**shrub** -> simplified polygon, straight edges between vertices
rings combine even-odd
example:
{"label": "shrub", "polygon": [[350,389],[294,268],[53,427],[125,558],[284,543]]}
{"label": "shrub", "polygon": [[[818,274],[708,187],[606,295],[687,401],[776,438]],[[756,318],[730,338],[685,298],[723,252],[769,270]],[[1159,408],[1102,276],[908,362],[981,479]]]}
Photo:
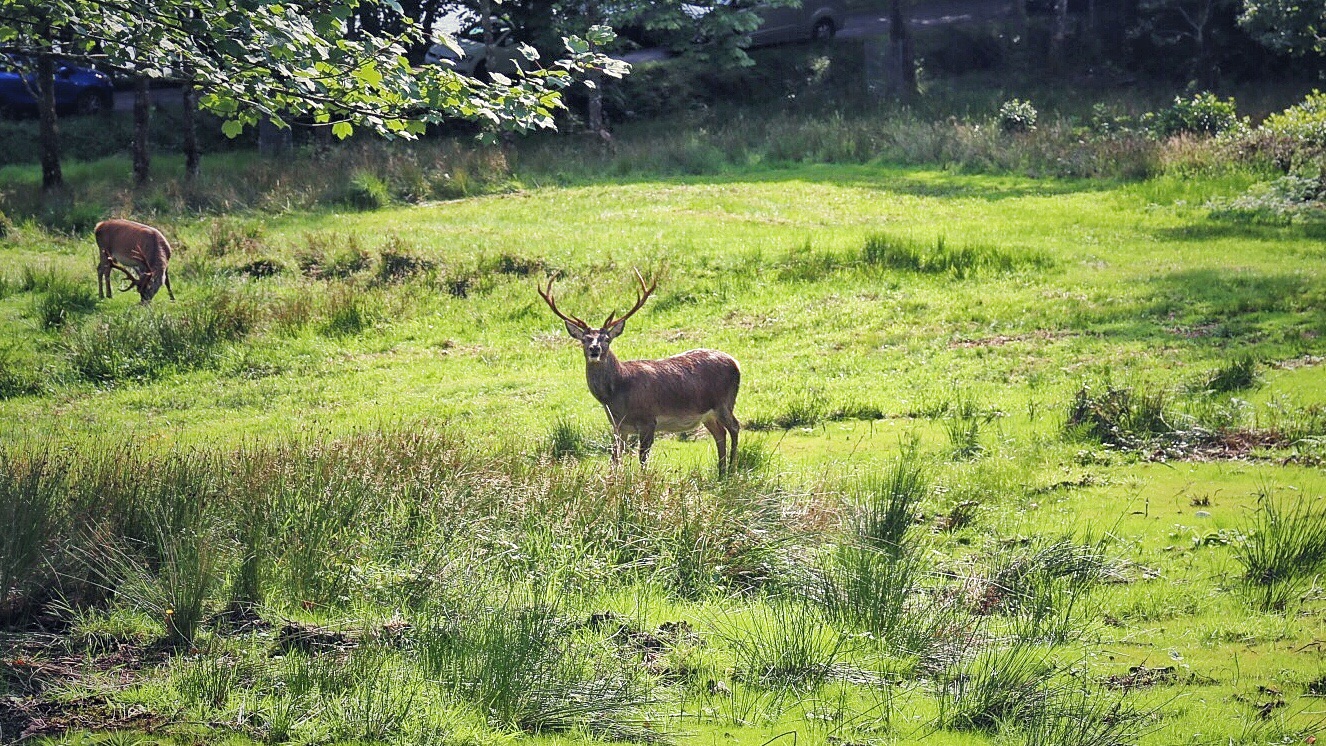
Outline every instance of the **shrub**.
{"label": "shrub", "polygon": [[1015,98],[1001,105],[998,114],[998,120],[1001,131],[1008,133],[1020,133],[1029,132],[1035,129],[1038,116],[1038,112],[1030,102]]}
{"label": "shrub", "polygon": [[12,220],[5,214],[3,210],[0,210],[0,240],[4,239],[14,232],[15,226]]}
{"label": "shrub", "polygon": [[1163,388],[1139,391],[1131,387],[1116,387],[1110,382],[1096,385],[1084,383],[1075,394],[1066,419],[1066,428],[1069,432],[1092,438],[1106,444],[1128,448],[1137,447],[1158,435],[1173,433],[1177,429],[1171,422],[1170,392]]}
{"label": "shrub", "polygon": [[1289,138],[1302,147],[1320,151],[1326,148],[1326,93],[1315,90],[1300,103],[1290,107],[1281,112],[1268,116],[1262,123],[1259,130],[1274,136]]}
{"label": "shrub", "polygon": [[1288,224],[1297,222],[1326,220],[1326,175],[1302,175],[1291,173],[1271,181],[1253,185],[1242,195],[1230,201],[1213,200],[1211,205],[1213,217],[1268,224]]}
{"label": "shrub", "polygon": [[345,186],[340,200],[349,206],[362,210],[368,210],[379,209],[388,205],[391,201],[390,191],[385,181],[373,173],[361,170],[354,173]]}
{"label": "shrub", "polygon": [[1163,138],[1184,134],[1211,136],[1246,128],[1246,119],[1241,120],[1238,116],[1235,102],[1232,98],[1222,101],[1210,92],[1202,92],[1190,98],[1176,97],[1170,108],[1152,114],[1145,118],[1145,122],[1156,135]]}

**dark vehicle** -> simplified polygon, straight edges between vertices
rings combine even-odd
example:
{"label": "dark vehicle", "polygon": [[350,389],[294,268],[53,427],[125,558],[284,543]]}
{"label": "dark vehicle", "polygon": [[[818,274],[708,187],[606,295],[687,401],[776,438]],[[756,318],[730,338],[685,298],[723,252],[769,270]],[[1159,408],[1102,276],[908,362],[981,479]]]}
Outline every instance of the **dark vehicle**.
{"label": "dark vehicle", "polygon": [[[741,2],[738,6],[753,10],[760,18],[760,25],[749,33],[751,47],[756,47],[808,40],[825,41],[833,38],[843,24],[843,12],[837,0],[807,0],[789,5],[770,5],[756,0],[752,2]],[[683,5],[683,11],[698,20],[712,10],[711,6]],[[723,4],[738,4],[730,0],[718,0]]]}
{"label": "dark vehicle", "polygon": [[[96,70],[57,62],[54,84],[56,111],[80,114],[96,114],[113,108],[113,85],[110,76]],[[0,112],[8,114],[34,113],[37,109],[36,95],[38,88],[34,64],[21,64],[13,58],[0,56]]]}
{"label": "dark vehicle", "polygon": [[491,28],[493,42],[490,49],[484,42],[484,30],[482,24],[472,24],[455,36],[455,48],[443,43],[434,44],[427,51],[424,58],[424,64],[450,64],[458,73],[485,80],[489,71],[509,76],[518,76],[522,67],[530,67],[531,61],[523,50],[527,46],[519,44],[509,23],[501,19],[494,19]]}

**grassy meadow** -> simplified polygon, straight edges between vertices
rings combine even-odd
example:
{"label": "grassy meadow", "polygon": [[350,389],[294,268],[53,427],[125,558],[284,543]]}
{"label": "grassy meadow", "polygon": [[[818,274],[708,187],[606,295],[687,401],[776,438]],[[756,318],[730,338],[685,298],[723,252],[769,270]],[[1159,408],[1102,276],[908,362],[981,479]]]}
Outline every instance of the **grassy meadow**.
{"label": "grassy meadow", "polygon": [[[160,213],[153,219],[175,243],[170,275],[178,299],[95,298],[95,248],[86,225],[63,233],[22,219],[0,240],[0,587],[0,739],[61,743],[415,743],[469,745],[611,741],[713,745],[1302,743],[1326,730],[1326,602],[1318,574],[1326,561],[1326,251],[1319,223],[1235,219],[1219,209],[1264,176],[1240,169],[1166,169],[1145,179],[1085,179],[869,163],[750,162],[692,175],[520,173],[520,181],[489,194],[405,205]],[[554,272],[561,309],[594,321],[634,301],[633,267],[662,279],[613,349],[622,359],[659,357],[702,346],[728,351],[742,363],[740,468],[719,478],[709,437],[661,438],[648,465],[609,466],[607,421],[586,389],[582,354],[534,290]]]}

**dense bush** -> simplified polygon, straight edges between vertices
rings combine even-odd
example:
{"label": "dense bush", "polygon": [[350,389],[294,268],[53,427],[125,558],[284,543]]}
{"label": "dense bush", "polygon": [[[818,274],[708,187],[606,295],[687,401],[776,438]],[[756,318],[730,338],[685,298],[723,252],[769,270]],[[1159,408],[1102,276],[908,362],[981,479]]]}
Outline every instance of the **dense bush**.
{"label": "dense bush", "polygon": [[1300,103],[1267,117],[1259,127],[1247,133],[1238,144],[1245,154],[1267,159],[1283,171],[1322,171],[1326,158],[1326,94],[1315,90]]}
{"label": "dense bush", "polygon": [[1027,132],[1035,129],[1038,113],[1036,109],[1030,102],[1015,98],[1001,105],[998,115],[999,126],[1002,131],[1010,133],[1018,133]]}
{"label": "dense bush", "polygon": [[346,184],[342,199],[347,204],[358,209],[367,210],[382,208],[391,203],[391,195],[386,183],[375,174],[365,171],[355,172]]}
{"label": "dense bush", "polygon": [[1186,134],[1212,136],[1246,127],[1246,120],[1238,117],[1235,101],[1231,98],[1222,101],[1211,92],[1201,92],[1189,98],[1177,97],[1169,108],[1152,114],[1144,120],[1157,136],[1164,137]]}
{"label": "dense bush", "polygon": [[1259,128],[1273,135],[1293,138],[1304,146],[1320,149],[1326,148],[1326,94],[1316,89],[1303,100],[1304,101],[1281,112],[1268,116]]}

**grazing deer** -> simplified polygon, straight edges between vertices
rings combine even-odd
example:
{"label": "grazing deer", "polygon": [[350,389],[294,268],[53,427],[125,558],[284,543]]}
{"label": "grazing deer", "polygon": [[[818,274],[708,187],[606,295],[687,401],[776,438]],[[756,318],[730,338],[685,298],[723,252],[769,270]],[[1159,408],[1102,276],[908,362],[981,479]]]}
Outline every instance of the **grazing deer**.
{"label": "grazing deer", "polygon": [[[647,288],[644,278],[636,271],[641,291],[635,306],[619,319],[613,311],[600,329],[595,329],[579,318],[564,314],[557,308],[552,292],[554,277],[549,279],[547,290],[539,287],[539,293],[554,313],[564,321],[567,332],[582,345],[586,363],[586,376],[590,392],[603,405],[613,429],[613,464],[619,464],[626,435],[638,435],[640,463],[644,466],[657,432],[690,432],[703,423],[717,444],[719,473],[725,473],[729,463],[735,463],[740,425],[733,413],[740,381],[740,367],[732,356],[715,350],[697,349],[659,360],[619,361],[608,347],[623,331],[626,320],[642,307],[656,288],[658,278]],[[731,435],[730,452],[725,443]]]}
{"label": "grazing deer", "polygon": [[175,300],[168,278],[167,267],[172,252],[169,243],[159,230],[143,224],[123,219],[111,219],[96,224],[94,232],[99,249],[100,260],[98,267],[99,297],[110,298],[112,294],[111,271],[115,269],[123,272],[127,281],[121,292],[134,288],[138,291],[143,305],[149,304],[164,283],[171,300]]}

